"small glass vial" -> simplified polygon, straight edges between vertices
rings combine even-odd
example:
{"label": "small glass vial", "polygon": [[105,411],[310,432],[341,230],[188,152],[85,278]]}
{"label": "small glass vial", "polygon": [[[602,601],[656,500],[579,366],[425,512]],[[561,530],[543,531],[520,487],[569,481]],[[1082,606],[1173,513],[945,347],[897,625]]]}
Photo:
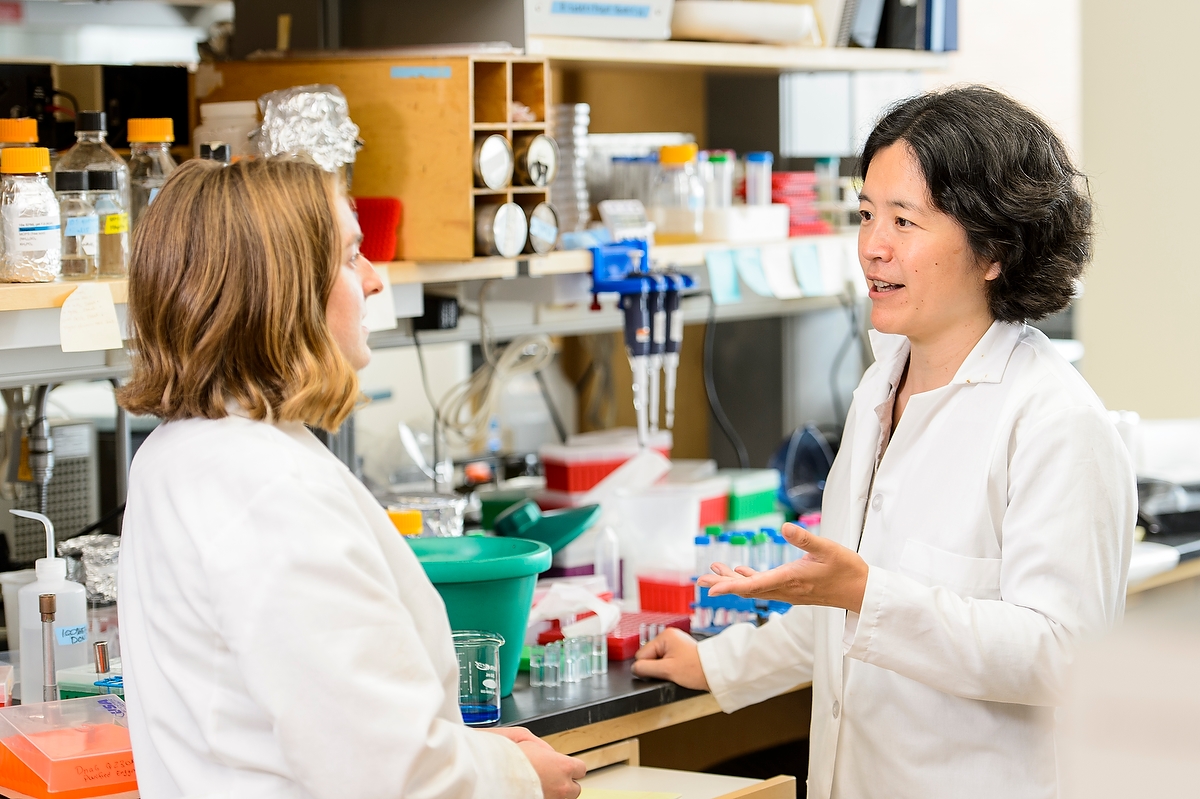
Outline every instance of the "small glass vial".
{"label": "small glass vial", "polygon": [[745,179],[746,205],[770,205],[772,201],[772,174],[773,154],[769,152],[751,152],[746,154],[745,165]]}
{"label": "small glass vial", "polygon": [[3,231],[3,255],[0,280],[7,282],[51,282],[59,276],[61,268],[61,221],[58,200],[50,186],[45,173],[50,169],[49,152],[46,148],[30,147],[12,147],[0,151],[0,172],[3,176],[0,192],[0,219]]}
{"label": "small glass vial", "polygon": [[99,222],[98,216],[87,195],[87,171],[60,172],[53,175],[62,219],[62,260],[61,277],[72,280],[91,279],[97,276],[97,261]]}
{"label": "small glass vial", "polygon": [[89,170],[88,179],[89,195],[98,217],[98,273],[100,277],[123,277],[127,276],[130,249],[129,216],[120,203],[118,172]]}
{"label": "small glass vial", "polygon": [[38,141],[37,122],[32,118],[25,117],[23,118],[0,118],[0,149],[12,147],[35,147]]}
{"label": "small glass vial", "polygon": [[591,637],[591,666],[590,670],[592,675],[604,675],[608,673],[608,653],[607,636],[604,634],[599,634]]}
{"label": "small glass vial", "polygon": [[170,147],[174,139],[172,118],[134,118],[127,121],[128,139],[132,150],[129,163],[131,186],[131,225],[135,227],[142,214],[154,199],[168,177],[177,166],[170,152]]}
{"label": "small glass vial", "polygon": [[560,683],[560,668],[562,661],[563,646],[561,641],[548,643],[544,649],[542,667],[542,687],[557,687]]}
{"label": "small glass vial", "polygon": [[660,170],[652,185],[649,213],[650,219],[656,224],[655,241],[664,244],[697,242],[703,231],[703,213],[705,205],[705,195],[704,186],[696,171],[697,148],[695,144],[663,146],[659,153]]}
{"label": "small glass vial", "polygon": [[530,687],[541,687],[543,684],[543,664],[544,650],[540,647],[535,646],[530,648],[529,665],[529,683]]}

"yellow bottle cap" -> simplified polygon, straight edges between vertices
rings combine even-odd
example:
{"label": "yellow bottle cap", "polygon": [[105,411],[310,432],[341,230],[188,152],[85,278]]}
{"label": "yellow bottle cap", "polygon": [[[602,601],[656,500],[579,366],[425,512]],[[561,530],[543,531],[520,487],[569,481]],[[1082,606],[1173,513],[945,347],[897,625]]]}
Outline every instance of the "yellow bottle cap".
{"label": "yellow bottle cap", "polygon": [[397,509],[389,508],[387,512],[392,522],[401,535],[407,536],[420,535],[423,529],[423,517],[420,510],[412,509]]}
{"label": "yellow bottle cap", "polygon": [[696,159],[698,152],[697,144],[691,143],[690,144],[672,145],[668,145],[660,147],[659,156],[660,164],[675,165],[688,163]]}
{"label": "yellow bottle cap", "polygon": [[173,119],[169,118],[132,118],[127,121],[127,138],[129,142],[174,142]]}
{"label": "yellow bottle cap", "polygon": [[7,174],[29,174],[50,171],[49,149],[39,147],[13,147],[0,151],[0,172]]}
{"label": "yellow bottle cap", "polygon": [[29,118],[0,118],[0,143],[15,143],[36,144],[38,140],[37,125],[36,120]]}

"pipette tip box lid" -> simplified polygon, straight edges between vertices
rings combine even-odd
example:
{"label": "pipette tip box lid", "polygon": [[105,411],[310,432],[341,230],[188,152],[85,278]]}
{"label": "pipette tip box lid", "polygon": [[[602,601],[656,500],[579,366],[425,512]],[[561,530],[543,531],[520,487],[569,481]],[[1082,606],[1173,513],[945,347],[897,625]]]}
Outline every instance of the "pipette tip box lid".
{"label": "pipette tip box lid", "polygon": [[134,795],[137,789],[125,704],[119,697],[106,695],[23,705],[0,709],[0,792],[10,796],[71,799],[90,797]]}

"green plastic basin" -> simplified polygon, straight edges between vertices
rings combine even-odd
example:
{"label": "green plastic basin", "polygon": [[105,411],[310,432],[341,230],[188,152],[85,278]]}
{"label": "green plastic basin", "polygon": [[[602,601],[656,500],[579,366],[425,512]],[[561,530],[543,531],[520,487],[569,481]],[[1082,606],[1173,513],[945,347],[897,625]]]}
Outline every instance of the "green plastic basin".
{"label": "green plastic basin", "polygon": [[506,640],[500,651],[501,696],[509,696],[513,690],[538,574],[551,566],[552,552],[546,544],[523,539],[471,536],[446,538],[412,538],[408,540],[431,581],[444,599],[452,630],[484,630],[497,633]]}

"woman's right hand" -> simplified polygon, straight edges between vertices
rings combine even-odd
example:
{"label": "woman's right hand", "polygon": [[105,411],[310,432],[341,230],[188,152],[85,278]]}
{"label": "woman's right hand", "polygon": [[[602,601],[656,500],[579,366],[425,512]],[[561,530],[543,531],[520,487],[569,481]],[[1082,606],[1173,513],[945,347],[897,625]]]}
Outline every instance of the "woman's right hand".
{"label": "woman's right hand", "polygon": [[665,631],[640,649],[635,656],[635,662],[632,668],[636,677],[669,680],[685,688],[708,691],[709,687],[698,653],[697,642],[688,634],[676,628],[668,627]]}
{"label": "woman's right hand", "polygon": [[575,799],[581,794],[581,787],[577,781],[585,776],[587,769],[582,760],[557,753],[546,742],[537,739],[517,743],[538,774],[542,785],[543,799]]}

